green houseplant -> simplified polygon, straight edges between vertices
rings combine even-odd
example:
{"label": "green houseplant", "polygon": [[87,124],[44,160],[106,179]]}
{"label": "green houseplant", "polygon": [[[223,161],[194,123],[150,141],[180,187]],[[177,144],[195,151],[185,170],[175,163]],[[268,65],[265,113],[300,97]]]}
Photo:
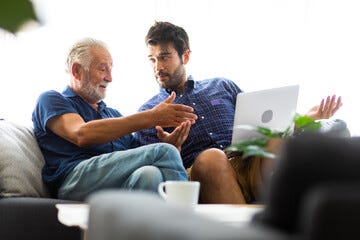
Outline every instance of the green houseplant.
{"label": "green houseplant", "polygon": [[239,128],[256,131],[261,134],[261,137],[257,137],[244,141],[237,143],[231,145],[224,150],[227,152],[236,152],[240,153],[242,158],[245,158],[253,156],[257,156],[267,158],[275,158],[275,154],[268,152],[266,148],[268,141],[272,138],[283,138],[287,137],[291,135],[297,135],[303,132],[308,131],[316,131],[321,127],[321,123],[316,121],[309,117],[302,115],[296,114],[293,121],[294,125],[294,131],[292,132],[289,126],[285,131],[281,132],[273,130],[268,128],[253,126],[242,126]]}

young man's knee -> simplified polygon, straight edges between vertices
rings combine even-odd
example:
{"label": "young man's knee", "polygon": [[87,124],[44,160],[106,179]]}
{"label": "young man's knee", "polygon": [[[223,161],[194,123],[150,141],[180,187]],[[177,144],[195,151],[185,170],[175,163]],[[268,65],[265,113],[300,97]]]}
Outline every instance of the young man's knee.
{"label": "young man's knee", "polygon": [[210,148],[212,149],[203,150],[205,151],[201,152],[195,160],[193,166],[197,167],[206,168],[210,167],[210,168],[215,166],[217,167],[221,166],[225,164],[227,165],[228,163],[228,159],[226,155],[222,150],[214,148]]}
{"label": "young man's knee", "polygon": [[211,175],[212,176],[216,176],[219,171],[227,170],[231,169],[231,166],[228,159],[226,155],[222,150],[213,148],[204,151],[196,158],[192,166],[191,175],[193,177],[202,177]]}

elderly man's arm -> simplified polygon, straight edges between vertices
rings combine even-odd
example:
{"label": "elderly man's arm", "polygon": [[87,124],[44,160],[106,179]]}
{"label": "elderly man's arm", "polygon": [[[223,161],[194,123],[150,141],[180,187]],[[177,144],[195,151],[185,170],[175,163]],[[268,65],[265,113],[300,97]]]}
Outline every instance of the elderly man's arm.
{"label": "elderly man's arm", "polygon": [[56,134],[73,143],[79,146],[88,146],[108,142],[120,137],[139,130],[156,126],[169,127],[175,127],[181,125],[182,122],[187,122],[194,123],[197,117],[193,112],[193,108],[183,105],[171,103],[175,99],[175,95],[171,95],[170,97],[152,109],[137,113],[127,116],[115,118],[102,119],[85,122],[79,114],[73,113],[69,113],[54,117],[47,122],[47,127]]}

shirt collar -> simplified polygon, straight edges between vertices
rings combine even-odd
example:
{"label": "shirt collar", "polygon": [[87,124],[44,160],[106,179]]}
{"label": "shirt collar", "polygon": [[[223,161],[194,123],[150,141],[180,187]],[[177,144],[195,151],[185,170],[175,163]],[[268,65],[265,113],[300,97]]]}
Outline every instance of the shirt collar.
{"label": "shirt collar", "polygon": [[62,93],[65,97],[72,97],[79,96],[68,86],[66,86],[66,87]]}
{"label": "shirt collar", "polygon": [[[71,98],[72,97],[76,97],[80,99],[85,103],[85,101],[79,96],[68,86],[67,86],[62,93],[65,97]],[[99,111],[103,110],[106,106],[106,105],[103,101],[99,101],[101,102],[98,102],[98,111]]]}
{"label": "shirt collar", "polygon": [[[185,84],[185,93],[187,93],[194,89],[195,87],[195,83],[192,76],[190,75],[189,75]],[[171,89],[167,89],[161,88],[160,91],[168,94],[172,94],[170,93],[174,90]]]}

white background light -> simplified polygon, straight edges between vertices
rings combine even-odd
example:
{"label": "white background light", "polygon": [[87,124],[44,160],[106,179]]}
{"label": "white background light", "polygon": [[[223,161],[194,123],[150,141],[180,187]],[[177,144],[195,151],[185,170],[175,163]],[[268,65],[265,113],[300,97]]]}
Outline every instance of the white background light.
{"label": "white background light", "polygon": [[245,91],[295,84],[300,84],[298,112],[302,113],[328,95],[335,94],[343,96],[344,107],[333,117],[344,119],[348,124],[352,135],[360,135],[360,125],[357,120],[359,109],[359,91],[355,86],[360,78],[359,68],[360,64],[360,2],[356,0],[296,0],[254,0],[250,1],[232,0],[144,0],[118,1],[72,0],[52,1],[39,0],[33,1],[44,24],[37,29],[20,33],[16,37],[0,31],[0,64],[1,68],[0,109],[0,117],[31,124],[31,115],[36,99],[41,92],[51,89],[62,91],[69,79],[65,72],[65,59],[68,48],[77,40],[83,37],[93,37],[105,41],[109,46],[114,60],[113,81],[109,88],[105,102],[110,106],[118,109],[125,115],[136,112],[139,106],[159,90],[152,74],[147,58],[147,52],[144,41],[145,34],[155,20],[170,21],[185,28],[189,34],[192,53],[187,69],[197,80],[220,76],[232,79]]}

